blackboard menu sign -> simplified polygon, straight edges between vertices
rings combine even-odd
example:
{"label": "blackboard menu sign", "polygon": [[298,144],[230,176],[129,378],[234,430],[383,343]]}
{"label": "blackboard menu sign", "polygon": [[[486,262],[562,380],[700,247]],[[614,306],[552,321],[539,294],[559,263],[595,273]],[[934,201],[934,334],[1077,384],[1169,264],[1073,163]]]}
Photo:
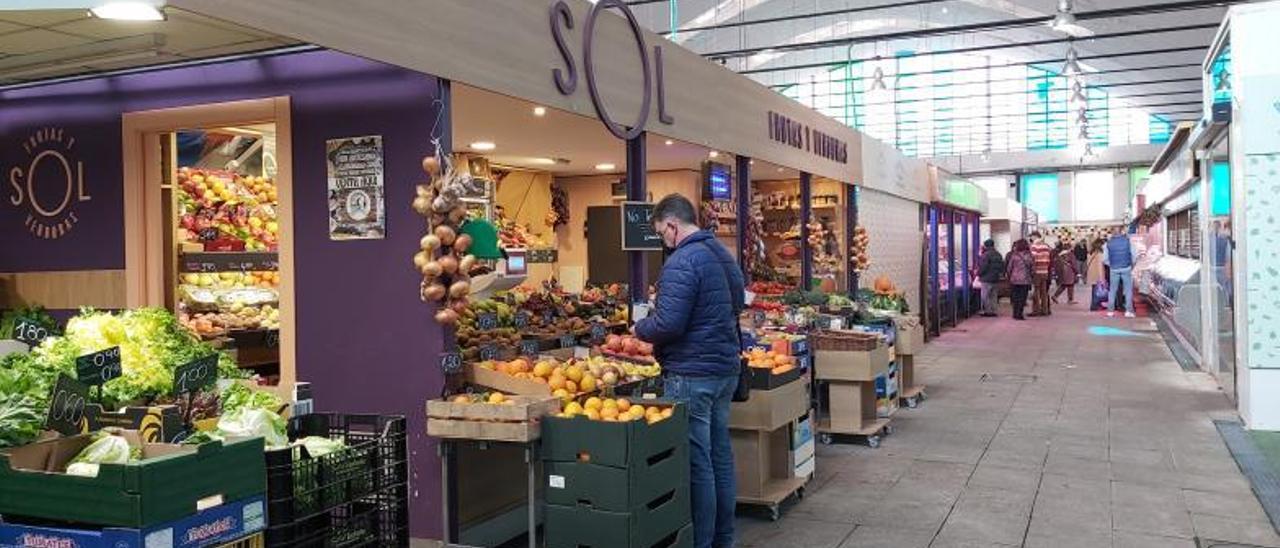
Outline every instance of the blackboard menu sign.
{"label": "blackboard menu sign", "polygon": [[212,386],[217,380],[217,368],[219,355],[215,353],[195,360],[175,368],[174,373],[173,394],[193,393]]}
{"label": "blackboard menu sign", "polygon": [[68,436],[79,434],[81,430],[81,424],[84,418],[89,389],[86,385],[64,374],[60,374],[51,394],[49,411],[46,420],[46,428]]}
{"label": "blackboard menu sign", "polygon": [[652,223],[653,204],[646,202],[621,202],[622,226],[622,249],[629,251],[661,250],[664,246],[661,237],[654,230]]}
{"label": "blackboard menu sign", "polygon": [[120,376],[122,371],[120,348],[116,346],[76,358],[77,379],[88,385],[100,385]]}

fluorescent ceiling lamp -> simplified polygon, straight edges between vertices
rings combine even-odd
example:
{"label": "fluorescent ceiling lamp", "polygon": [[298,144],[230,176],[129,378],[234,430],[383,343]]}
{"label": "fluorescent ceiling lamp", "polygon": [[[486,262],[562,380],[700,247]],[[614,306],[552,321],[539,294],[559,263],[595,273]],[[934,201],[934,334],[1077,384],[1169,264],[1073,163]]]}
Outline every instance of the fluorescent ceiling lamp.
{"label": "fluorescent ceiling lamp", "polygon": [[496,144],[492,142],[486,141],[479,141],[470,143],[470,149],[478,151],[490,151],[496,149]]}
{"label": "fluorescent ceiling lamp", "polygon": [[666,146],[670,146],[674,144],[674,141],[669,139],[667,141],[666,139],[664,143]]}
{"label": "fluorescent ceiling lamp", "polygon": [[1053,30],[1076,38],[1091,37],[1095,34],[1093,32],[1079,24],[1072,10],[1072,0],[1060,0],[1058,6],[1058,11],[1055,18],[1048,24]]}
{"label": "fluorescent ceiling lamp", "polygon": [[549,158],[530,158],[530,163],[538,165],[556,165],[556,160]]}
{"label": "fluorescent ceiling lamp", "polygon": [[609,163],[600,163],[595,166],[595,169],[599,171],[611,171],[616,168],[615,164]]}
{"label": "fluorescent ceiling lamp", "polygon": [[533,114],[538,117],[546,116],[547,111],[546,107],[541,106],[537,106],[533,108]]}
{"label": "fluorescent ceiling lamp", "polygon": [[116,1],[97,2],[89,7],[89,13],[93,16],[101,19],[123,21],[162,21],[166,19],[162,8],[165,2],[150,0],[114,0]]}

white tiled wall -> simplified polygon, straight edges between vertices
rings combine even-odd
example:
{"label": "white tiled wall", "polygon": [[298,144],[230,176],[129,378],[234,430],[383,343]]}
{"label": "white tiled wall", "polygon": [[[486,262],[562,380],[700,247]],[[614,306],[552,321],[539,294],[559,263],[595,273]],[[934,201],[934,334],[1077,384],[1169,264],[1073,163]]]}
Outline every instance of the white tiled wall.
{"label": "white tiled wall", "polygon": [[919,228],[919,204],[893,195],[872,190],[863,189],[860,194],[859,205],[859,223],[868,230],[870,238],[869,254],[871,263],[867,271],[861,274],[860,285],[869,289],[879,275],[887,275],[901,291],[905,291],[913,312],[919,312],[923,232]]}

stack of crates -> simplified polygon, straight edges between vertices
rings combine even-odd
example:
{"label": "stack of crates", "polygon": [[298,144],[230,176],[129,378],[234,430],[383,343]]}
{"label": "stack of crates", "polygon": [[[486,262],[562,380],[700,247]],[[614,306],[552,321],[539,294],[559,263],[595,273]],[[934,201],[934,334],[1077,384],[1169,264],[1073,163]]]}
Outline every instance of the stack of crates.
{"label": "stack of crates", "polygon": [[196,548],[220,546],[250,540],[267,527],[262,438],[207,443],[194,448],[139,442],[136,431],[122,434],[143,451],[144,460],[126,465],[101,464],[95,477],[65,475],[66,464],[93,440],[93,434],[82,434],[13,448],[0,455],[0,546],[74,546],[82,548],[138,548],[157,546]]}
{"label": "stack of crates", "polygon": [[405,419],[401,416],[359,415],[317,413],[292,417],[287,427],[291,442],[312,435],[343,441],[345,448],[316,458],[306,453],[304,447],[266,451],[267,505],[270,523],[264,534],[267,548],[288,547],[346,548],[351,547],[408,547],[408,465]]}
{"label": "stack of crates", "polygon": [[652,424],[645,421],[614,422],[592,421],[584,417],[544,419],[542,441],[545,474],[548,479],[546,492],[545,533],[547,548],[681,548],[693,546],[689,482],[688,423],[686,407],[668,402],[663,404],[676,406],[671,417]]}

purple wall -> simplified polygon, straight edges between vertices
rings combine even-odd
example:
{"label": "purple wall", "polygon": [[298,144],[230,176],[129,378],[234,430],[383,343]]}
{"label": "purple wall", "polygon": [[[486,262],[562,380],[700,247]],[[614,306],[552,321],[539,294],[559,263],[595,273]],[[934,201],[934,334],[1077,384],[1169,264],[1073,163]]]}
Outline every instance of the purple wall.
{"label": "purple wall", "polygon": [[[74,204],[80,222],[70,233],[56,240],[38,239],[23,228],[28,213],[10,203],[11,190],[6,174],[0,205],[0,272],[123,268],[121,113],[132,111],[275,96],[291,96],[292,109],[298,372],[300,380],[312,382],[318,410],[404,414],[410,417],[412,532],[415,537],[439,537],[439,469],[435,446],[425,437],[425,400],[440,393],[442,380],[433,358],[439,354],[443,333],[417,295],[419,278],[411,263],[424,224],[411,208],[415,184],[424,178],[419,161],[427,153],[440,90],[436,78],[334,52],[315,52],[90,80],[0,93],[0,167],[25,166],[30,159],[20,143],[38,127],[60,127],[77,140],[68,152],[84,162],[89,201]],[[324,149],[326,138],[381,134],[385,146],[387,239],[333,243],[328,238],[326,180]],[[58,193],[42,199],[56,202],[62,198]],[[439,128],[448,136],[446,121]]]}

